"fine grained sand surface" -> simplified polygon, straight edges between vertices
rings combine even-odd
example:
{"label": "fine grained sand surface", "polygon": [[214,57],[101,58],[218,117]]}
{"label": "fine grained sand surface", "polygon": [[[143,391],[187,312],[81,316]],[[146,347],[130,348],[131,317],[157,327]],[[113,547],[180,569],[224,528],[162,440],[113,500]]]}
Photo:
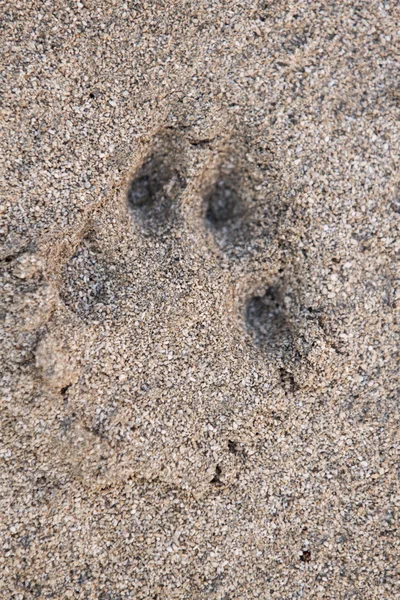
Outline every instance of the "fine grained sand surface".
{"label": "fine grained sand surface", "polygon": [[109,600],[142,599],[394,599],[400,597],[398,344],[400,195],[399,190],[400,93],[398,28],[400,13],[394,2],[194,1],[28,1],[2,2],[2,65],[1,342],[0,597],[5,599],[66,598]]}

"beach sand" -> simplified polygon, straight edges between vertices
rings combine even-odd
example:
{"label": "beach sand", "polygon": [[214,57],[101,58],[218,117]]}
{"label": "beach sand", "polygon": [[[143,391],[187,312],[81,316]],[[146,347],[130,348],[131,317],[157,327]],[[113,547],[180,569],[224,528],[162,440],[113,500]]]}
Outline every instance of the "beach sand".
{"label": "beach sand", "polygon": [[395,599],[400,597],[399,484],[399,181],[400,107],[398,9],[395,2],[119,1],[46,2],[17,0],[3,5],[2,79],[1,340],[0,596],[5,599],[68,598],[106,600],[149,599]]}

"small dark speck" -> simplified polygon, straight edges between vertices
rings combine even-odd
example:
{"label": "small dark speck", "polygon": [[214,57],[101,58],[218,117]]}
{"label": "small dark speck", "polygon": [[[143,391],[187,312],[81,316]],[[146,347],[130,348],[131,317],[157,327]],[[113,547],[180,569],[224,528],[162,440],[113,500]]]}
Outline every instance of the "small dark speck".
{"label": "small dark speck", "polygon": [[220,476],[222,472],[221,467],[218,465],[216,465],[215,474],[213,478],[210,482],[211,483],[218,486],[222,485],[222,483],[220,480]]}
{"label": "small dark speck", "polygon": [[233,453],[236,454],[238,450],[238,447],[237,442],[230,440],[228,440],[228,450]]}
{"label": "small dark speck", "polygon": [[311,551],[309,550],[303,550],[300,556],[300,560],[303,562],[310,562],[311,560]]}

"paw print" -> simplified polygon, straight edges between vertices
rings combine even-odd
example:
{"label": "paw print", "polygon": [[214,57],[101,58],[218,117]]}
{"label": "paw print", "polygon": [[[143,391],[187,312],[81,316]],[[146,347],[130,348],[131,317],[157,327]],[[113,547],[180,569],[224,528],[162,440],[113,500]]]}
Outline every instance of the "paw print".
{"label": "paw print", "polygon": [[246,316],[247,326],[252,335],[255,342],[263,348],[267,354],[276,359],[284,360],[285,356],[292,352],[293,344],[293,337],[294,333],[284,305],[283,290],[278,286],[268,286],[262,296],[253,295],[247,303]]}
{"label": "paw print", "polygon": [[144,231],[156,235],[168,231],[177,218],[177,207],[179,200],[179,196],[186,187],[185,169],[179,161],[179,145],[171,131],[167,131],[153,140],[151,151],[137,170],[130,184],[127,196],[127,202],[129,207],[141,224]]}
{"label": "paw print", "polygon": [[112,271],[113,267],[108,260],[99,244],[94,231],[89,231],[83,238],[79,247],[63,269],[63,285],[61,291],[61,298],[65,305],[84,320],[89,321],[99,318],[101,307],[106,306],[112,306],[113,302],[112,279]]}
{"label": "paw print", "polygon": [[87,454],[89,476],[103,483],[133,477],[156,479],[190,490],[192,494],[217,493],[235,483],[254,454],[254,427],[267,428],[271,409],[268,391],[276,387],[276,402],[284,402],[299,389],[314,385],[318,371],[323,372],[330,348],[316,320],[300,306],[295,276],[286,247],[282,245],[290,207],[268,147],[256,147],[245,135],[232,137],[230,141],[197,144],[187,129],[170,128],[156,135],[141,153],[121,195],[91,216],[86,237],[63,269],[63,299],[67,308],[86,323],[90,349],[84,375],[68,391],[68,410],[75,418],[64,417],[64,421],[72,424],[62,435],[73,437],[87,431],[86,447],[92,443],[101,450]]}

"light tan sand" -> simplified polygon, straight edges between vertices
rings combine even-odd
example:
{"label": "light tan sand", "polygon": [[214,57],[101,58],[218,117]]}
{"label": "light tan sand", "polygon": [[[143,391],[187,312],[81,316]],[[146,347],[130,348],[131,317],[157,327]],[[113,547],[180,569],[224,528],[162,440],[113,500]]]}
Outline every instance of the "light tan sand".
{"label": "light tan sand", "polygon": [[1,599],[66,598],[109,600],[144,599],[396,599],[400,598],[398,341],[400,196],[399,189],[400,96],[398,28],[400,13],[394,2],[125,1],[17,1],[3,3],[1,160],[3,175],[1,281],[2,344],[0,586]]}

